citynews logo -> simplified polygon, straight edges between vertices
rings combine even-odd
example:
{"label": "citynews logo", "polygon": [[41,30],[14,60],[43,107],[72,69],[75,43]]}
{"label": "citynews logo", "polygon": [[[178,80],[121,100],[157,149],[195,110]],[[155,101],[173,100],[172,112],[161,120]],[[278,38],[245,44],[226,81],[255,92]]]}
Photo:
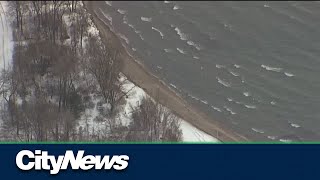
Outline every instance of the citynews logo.
{"label": "citynews logo", "polygon": [[[50,174],[58,174],[60,170],[66,170],[70,163],[72,170],[89,170],[93,168],[97,170],[106,169],[104,170],[109,170],[112,168],[116,170],[124,170],[128,165],[129,156],[125,155],[114,155],[112,156],[106,155],[102,157],[99,155],[94,156],[92,155],[88,155],[84,156],[84,150],[79,150],[76,156],[74,154],[72,150],[67,150],[64,155],[59,155],[57,159],[54,155],[48,155],[48,151],[35,150],[35,154],[31,151],[27,150],[22,150],[17,154],[16,159],[16,166],[22,170],[27,171],[32,169],[39,170],[46,170],[50,171]],[[28,158],[28,161],[26,162],[23,161],[24,158]]]}

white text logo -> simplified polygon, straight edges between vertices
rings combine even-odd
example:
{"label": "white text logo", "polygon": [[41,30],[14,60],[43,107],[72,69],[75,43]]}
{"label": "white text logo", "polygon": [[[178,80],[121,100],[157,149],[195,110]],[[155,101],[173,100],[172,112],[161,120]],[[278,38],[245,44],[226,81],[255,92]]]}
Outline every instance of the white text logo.
{"label": "white text logo", "polygon": [[[50,171],[50,174],[58,174],[60,170],[67,170],[69,163],[74,171],[79,169],[84,170],[88,170],[94,168],[97,170],[104,169],[108,170],[112,168],[116,170],[122,170],[127,168],[128,164],[129,156],[125,155],[117,155],[109,156],[107,155],[102,157],[99,155],[94,156],[92,155],[88,155],[84,156],[84,151],[82,150],[78,151],[77,156],[74,155],[73,151],[69,150],[66,151],[65,155],[61,155],[56,158],[54,155],[48,155],[48,151],[35,150],[35,154],[31,151],[27,150],[22,150],[17,154],[16,159],[16,165],[22,170],[30,170],[34,168],[36,170],[46,170]],[[23,158],[28,158],[28,162],[23,162]]]}

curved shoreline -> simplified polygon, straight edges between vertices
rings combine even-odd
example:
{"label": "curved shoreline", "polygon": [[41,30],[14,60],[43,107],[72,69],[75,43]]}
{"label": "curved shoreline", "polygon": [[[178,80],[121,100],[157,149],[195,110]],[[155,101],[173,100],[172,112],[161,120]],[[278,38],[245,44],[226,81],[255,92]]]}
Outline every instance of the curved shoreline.
{"label": "curved shoreline", "polygon": [[153,74],[146,68],[144,64],[133,58],[124,46],[123,46],[118,37],[98,16],[95,12],[91,1],[83,1],[84,6],[90,14],[92,20],[96,26],[99,31],[99,33],[104,44],[115,49],[120,50],[121,55],[120,57],[123,62],[124,66],[122,72],[135,84],[141,88],[149,95],[171,110],[175,114],[182,119],[183,119],[199,129],[223,142],[232,142],[249,141],[247,138],[237,133],[232,131],[226,127],[221,123],[216,121],[212,118],[202,112],[195,107],[191,105],[176,92],[173,90],[160,79]]}

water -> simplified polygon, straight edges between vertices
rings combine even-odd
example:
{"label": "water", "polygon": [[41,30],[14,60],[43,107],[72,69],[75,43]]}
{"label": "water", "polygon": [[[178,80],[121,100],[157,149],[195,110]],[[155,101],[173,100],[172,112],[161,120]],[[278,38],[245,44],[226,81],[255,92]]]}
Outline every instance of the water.
{"label": "water", "polygon": [[191,103],[196,105],[209,115],[224,123],[234,130],[254,140],[285,141],[303,141],[320,140],[320,57],[320,2],[170,2],[95,2],[96,11],[109,26],[112,18],[112,29],[120,34],[122,41],[128,49],[132,49],[132,54],[150,68],[154,73],[179,91]]}

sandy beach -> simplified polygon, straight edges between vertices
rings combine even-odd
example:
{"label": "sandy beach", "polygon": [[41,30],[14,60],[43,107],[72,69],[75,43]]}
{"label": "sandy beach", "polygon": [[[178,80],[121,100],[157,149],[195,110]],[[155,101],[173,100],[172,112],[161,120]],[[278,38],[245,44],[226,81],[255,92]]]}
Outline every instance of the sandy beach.
{"label": "sandy beach", "polygon": [[209,134],[223,142],[240,142],[248,141],[247,138],[231,130],[226,127],[222,123],[218,122],[212,117],[208,116],[197,108],[193,106],[188,103],[178,94],[168,86],[151,73],[143,64],[139,63],[139,60],[135,59],[128,53],[126,49],[121,43],[119,39],[114,32],[112,32],[108,26],[101,20],[95,12],[94,2],[88,1],[83,1],[86,9],[88,10],[92,17],[92,19],[95,24],[100,32],[100,35],[103,41],[107,46],[120,51],[121,55],[120,57],[124,64],[122,72],[134,83],[141,88],[148,94],[152,97],[171,110],[178,116],[191,124],[197,128]]}

